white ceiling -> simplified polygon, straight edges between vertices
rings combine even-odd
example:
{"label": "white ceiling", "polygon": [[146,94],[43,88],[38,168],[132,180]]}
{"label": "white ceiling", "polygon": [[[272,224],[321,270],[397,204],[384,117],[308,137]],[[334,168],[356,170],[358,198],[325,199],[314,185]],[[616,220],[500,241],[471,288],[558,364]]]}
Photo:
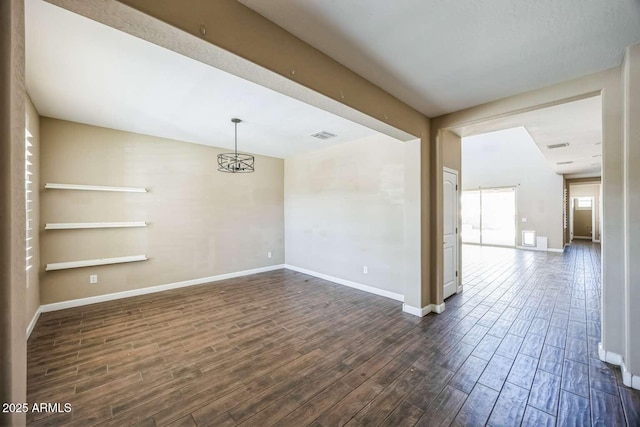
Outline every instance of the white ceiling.
{"label": "white ceiling", "polygon": [[510,186],[523,184],[531,188],[534,183],[543,186],[538,188],[544,189],[551,183],[562,183],[562,178],[556,176],[543,156],[539,151],[530,135],[524,127],[515,127],[481,134],[464,138],[462,145],[462,189],[467,190],[480,187],[486,188]]}
{"label": "white ceiling", "polygon": [[[245,121],[238,126],[238,144],[241,151],[283,158],[371,135],[374,131],[317,108],[145,41],[39,0],[26,0],[26,81],[28,92],[40,114],[44,116],[172,139],[227,148],[232,148],[234,131],[230,119],[235,116]],[[327,131],[339,136],[323,141],[309,136],[320,131]]]}
{"label": "white ceiling", "polygon": [[640,0],[474,0],[458,1],[436,0],[353,0],[349,1],[305,0],[238,0],[428,116],[432,117],[597,72],[620,65],[625,47],[640,41]]}
{"label": "white ceiling", "polygon": [[[584,176],[601,176],[602,146],[602,99],[600,95],[580,100],[531,111],[502,118],[454,129],[460,136],[467,137],[510,128],[525,127],[554,171],[559,174],[566,174],[568,178]],[[570,143],[567,147],[550,149],[546,146],[562,143]],[[558,162],[572,161],[572,164],[558,165]]]}

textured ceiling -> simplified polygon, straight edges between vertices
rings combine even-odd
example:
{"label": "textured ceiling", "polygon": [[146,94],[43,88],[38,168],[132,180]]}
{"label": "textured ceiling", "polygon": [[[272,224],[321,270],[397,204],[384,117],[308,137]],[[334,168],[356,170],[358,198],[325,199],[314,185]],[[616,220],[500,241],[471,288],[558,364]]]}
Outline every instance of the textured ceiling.
{"label": "textured ceiling", "polygon": [[428,116],[432,117],[597,72],[620,65],[625,47],[640,41],[640,0],[469,0],[461,1],[439,0],[346,0],[238,0]]}
{"label": "textured ceiling", "polygon": [[[602,146],[602,96],[595,96],[589,98],[544,108],[454,129],[460,136],[468,137],[506,129],[522,127],[526,129],[553,170],[559,174],[566,174],[568,178],[590,176],[601,176]],[[568,143],[568,146],[550,149],[548,145]],[[557,164],[569,161],[573,162],[570,164]]]}
{"label": "textured ceiling", "polygon": [[[26,80],[28,92],[41,115],[71,121],[218,147],[232,148],[234,131],[230,119],[235,116],[244,120],[238,127],[239,150],[259,154],[283,158],[372,135],[375,131],[251,82],[39,0],[26,0]],[[320,140],[309,135],[325,130],[338,136],[332,139]]]}

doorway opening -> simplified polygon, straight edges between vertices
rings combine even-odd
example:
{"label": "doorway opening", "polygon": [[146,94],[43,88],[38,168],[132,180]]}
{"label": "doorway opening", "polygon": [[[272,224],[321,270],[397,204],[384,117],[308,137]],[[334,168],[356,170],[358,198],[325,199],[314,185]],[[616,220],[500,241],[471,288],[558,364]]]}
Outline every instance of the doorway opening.
{"label": "doorway opening", "polygon": [[[602,148],[602,99],[600,95],[587,95],[582,98],[552,105],[547,105],[488,120],[450,125],[437,131],[442,148],[442,165],[459,169],[461,217],[458,254],[460,261],[460,290],[474,283],[474,269],[486,261],[483,254],[499,257],[502,251],[508,257],[528,257],[532,254],[517,249],[561,253],[570,239],[570,223],[571,197],[588,195],[575,192],[579,184],[600,183]],[[592,211],[596,217],[591,232],[586,235],[598,243],[601,229],[598,201],[594,199]]]}
{"label": "doorway opening", "polygon": [[566,210],[567,230],[566,242],[570,243],[576,240],[587,240],[596,243],[600,243],[600,235],[602,227],[601,196],[602,187],[599,179],[596,181],[590,181],[586,180],[576,183],[569,181],[569,192]]}

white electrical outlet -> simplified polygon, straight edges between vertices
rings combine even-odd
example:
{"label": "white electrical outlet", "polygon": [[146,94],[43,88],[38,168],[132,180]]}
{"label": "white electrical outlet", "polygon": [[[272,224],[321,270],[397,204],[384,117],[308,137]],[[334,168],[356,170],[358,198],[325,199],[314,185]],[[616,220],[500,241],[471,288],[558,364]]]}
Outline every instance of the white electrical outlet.
{"label": "white electrical outlet", "polygon": [[96,275],[90,275],[90,284],[97,284],[98,282],[98,276]]}
{"label": "white electrical outlet", "polygon": [[272,252],[269,251],[268,254],[268,258],[272,258]]}
{"label": "white electrical outlet", "polygon": [[368,274],[368,268],[367,266],[363,266],[363,272],[364,274]]}

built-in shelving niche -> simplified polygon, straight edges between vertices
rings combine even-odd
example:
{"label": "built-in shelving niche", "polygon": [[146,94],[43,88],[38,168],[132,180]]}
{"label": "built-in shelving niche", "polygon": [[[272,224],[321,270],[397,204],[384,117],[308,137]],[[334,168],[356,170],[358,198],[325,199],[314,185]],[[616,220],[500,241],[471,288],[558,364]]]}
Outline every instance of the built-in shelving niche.
{"label": "built-in shelving niche", "polygon": [[[148,260],[147,255],[135,255],[129,256],[84,260],[53,263],[46,264],[45,270],[50,271],[115,264],[144,261]],[[67,230],[90,229],[117,228],[125,228],[146,227],[149,225],[144,221],[132,221],[128,222],[95,222],[73,223],[47,223],[44,230]],[[148,192],[147,188],[137,187],[129,187],[107,186],[76,184],[46,183],[44,189],[63,190],[96,191],[117,192],[144,193]]]}

